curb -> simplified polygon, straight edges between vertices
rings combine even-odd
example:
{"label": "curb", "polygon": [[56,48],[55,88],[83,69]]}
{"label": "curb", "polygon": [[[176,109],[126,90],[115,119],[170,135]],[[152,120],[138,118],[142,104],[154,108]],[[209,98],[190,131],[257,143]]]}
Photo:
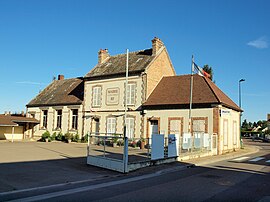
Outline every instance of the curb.
{"label": "curb", "polygon": [[[248,155],[256,153],[260,150],[260,147],[256,146],[248,146],[248,148],[252,148],[252,150],[250,151],[244,151],[238,150],[238,152],[225,154],[224,156],[220,155],[214,156],[214,158],[210,156],[205,158],[209,158],[211,159],[205,159],[205,162],[204,159],[194,159],[194,162],[191,160],[186,163],[192,163],[196,166],[201,166],[206,165],[217,162],[234,158],[240,157],[246,155]],[[196,162],[196,160],[201,161],[203,162]]]}

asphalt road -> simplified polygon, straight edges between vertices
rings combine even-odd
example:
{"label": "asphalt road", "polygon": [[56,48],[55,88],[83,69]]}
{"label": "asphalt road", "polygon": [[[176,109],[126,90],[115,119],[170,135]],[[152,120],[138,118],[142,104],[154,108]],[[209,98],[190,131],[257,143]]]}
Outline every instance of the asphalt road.
{"label": "asphalt road", "polygon": [[247,141],[246,144],[252,144],[260,147],[259,152],[253,154],[222,161],[202,166],[198,166],[185,169],[181,167],[163,172],[158,171],[141,175],[134,174],[130,175],[124,175],[115,179],[108,179],[93,183],[85,183],[70,185],[60,188],[53,188],[45,190],[34,190],[23,193],[14,193],[12,197],[7,198],[3,197],[2,200],[9,200],[13,199],[19,201],[118,201],[210,201],[270,201],[270,161],[270,143],[255,142]]}

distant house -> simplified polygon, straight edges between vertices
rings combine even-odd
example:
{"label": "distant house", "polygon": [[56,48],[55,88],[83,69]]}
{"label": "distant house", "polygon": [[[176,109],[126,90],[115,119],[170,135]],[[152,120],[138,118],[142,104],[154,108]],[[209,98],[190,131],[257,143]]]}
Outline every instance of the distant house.
{"label": "distant house", "polygon": [[7,114],[0,114],[0,140],[8,140],[12,141],[13,140],[21,140],[26,138],[30,138],[32,137],[34,132],[33,129],[35,125],[39,124],[39,121],[36,119],[27,117],[23,115],[17,115],[11,114],[5,113]]}
{"label": "distant house", "polygon": [[81,135],[83,130],[83,107],[84,87],[84,83],[82,78],[64,79],[64,75],[59,75],[57,80],[55,80],[40,93],[32,100],[27,104],[27,108],[28,114],[37,119],[40,123],[34,129],[35,136],[41,136],[45,131],[49,131],[51,134],[55,132],[58,133],[60,132],[64,134],[68,132]]}
{"label": "distant house", "polygon": [[193,91],[191,117],[191,131],[189,131],[190,85],[191,75],[184,75],[182,76],[178,76],[164,77],[157,86],[143,105],[143,109],[146,117],[144,126],[146,125],[144,132],[148,138],[153,133],[161,133],[166,135],[171,134],[178,134],[181,136],[185,133],[189,132],[196,133],[201,133],[216,134],[218,139],[218,153],[220,154],[240,147],[240,132],[239,125],[241,109],[208,78],[197,75],[193,75]]}

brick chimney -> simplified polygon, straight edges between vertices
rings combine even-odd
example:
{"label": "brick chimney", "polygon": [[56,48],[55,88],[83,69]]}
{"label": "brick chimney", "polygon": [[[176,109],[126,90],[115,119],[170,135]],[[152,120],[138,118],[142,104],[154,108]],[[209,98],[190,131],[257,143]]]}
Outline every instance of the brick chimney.
{"label": "brick chimney", "polygon": [[163,43],[159,38],[155,37],[154,38],[152,41],[152,55],[156,55],[157,53],[160,49],[161,48],[165,45]]}
{"label": "brick chimney", "polygon": [[104,62],[105,60],[106,59],[110,56],[108,52],[108,49],[100,49],[98,53],[98,64],[100,64]]}
{"label": "brick chimney", "polygon": [[64,80],[64,75],[58,75],[58,80]]}

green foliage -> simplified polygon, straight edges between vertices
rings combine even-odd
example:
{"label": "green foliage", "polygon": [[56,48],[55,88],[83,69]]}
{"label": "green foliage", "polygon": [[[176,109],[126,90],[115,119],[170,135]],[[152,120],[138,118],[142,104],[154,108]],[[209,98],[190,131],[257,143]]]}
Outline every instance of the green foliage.
{"label": "green foliage", "polygon": [[87,135],[86,135],[82,137],[81,140],[82,143],[87,143],[88,142]]}
{"label": "green foliage", "polygon": [[67,139],[67,141],[72,139],[73,135],[71,133],[67,133],[64,135],[65,139],[66,141]]}
{"label": "green foliage", "polygon": [[210,78],[213,82],[213,75],[214,75],[212,67],[210,67],[207,63],[205,66],[204,64],[203,70],[209,74],[210,76]]}
{"label": "green foliage", "polygon": [[256,122],[251,123],[253,122],[247,122],[246,118],[242,123],[242,130],[250,130],[255,127],[258,127],[259,126],[263,129],[267,127],[267,121],[263,120],[260,120]]}
{"label": "green foliage", "polygon": [[59,132],[56,137],[55,139],[58,141],[63,141],[63,136],[61,132]]}
{"label": "green foliage", "polygon": [[73,142],[78,142],[79,140],[79,135],[77,134],[75,135],[73,135],[71,139]]}
{"label": "green foliage", "polygon": [[42,135],[42,139],[41,137],[42,141],[46,141],[45,140],[50,138],[50,134],[49,131],[44,132]]}
{"label": "green foliage", "polygon": [[53,141],[57,139],[56,138],[57,135],[55,131],[51,136],[50,138],[52,142]]}
{"label": "green foliage", "polygon": [[249,129],[249,125],[246,119],[242,122],[242,127],[241,125],[242,130],[248,130]]}
{"label": "green foliage", "polygon": [[118,141],[117,135],[114,134],[113,136],[114,136],[112,139],[113,143],[117,143]]}

